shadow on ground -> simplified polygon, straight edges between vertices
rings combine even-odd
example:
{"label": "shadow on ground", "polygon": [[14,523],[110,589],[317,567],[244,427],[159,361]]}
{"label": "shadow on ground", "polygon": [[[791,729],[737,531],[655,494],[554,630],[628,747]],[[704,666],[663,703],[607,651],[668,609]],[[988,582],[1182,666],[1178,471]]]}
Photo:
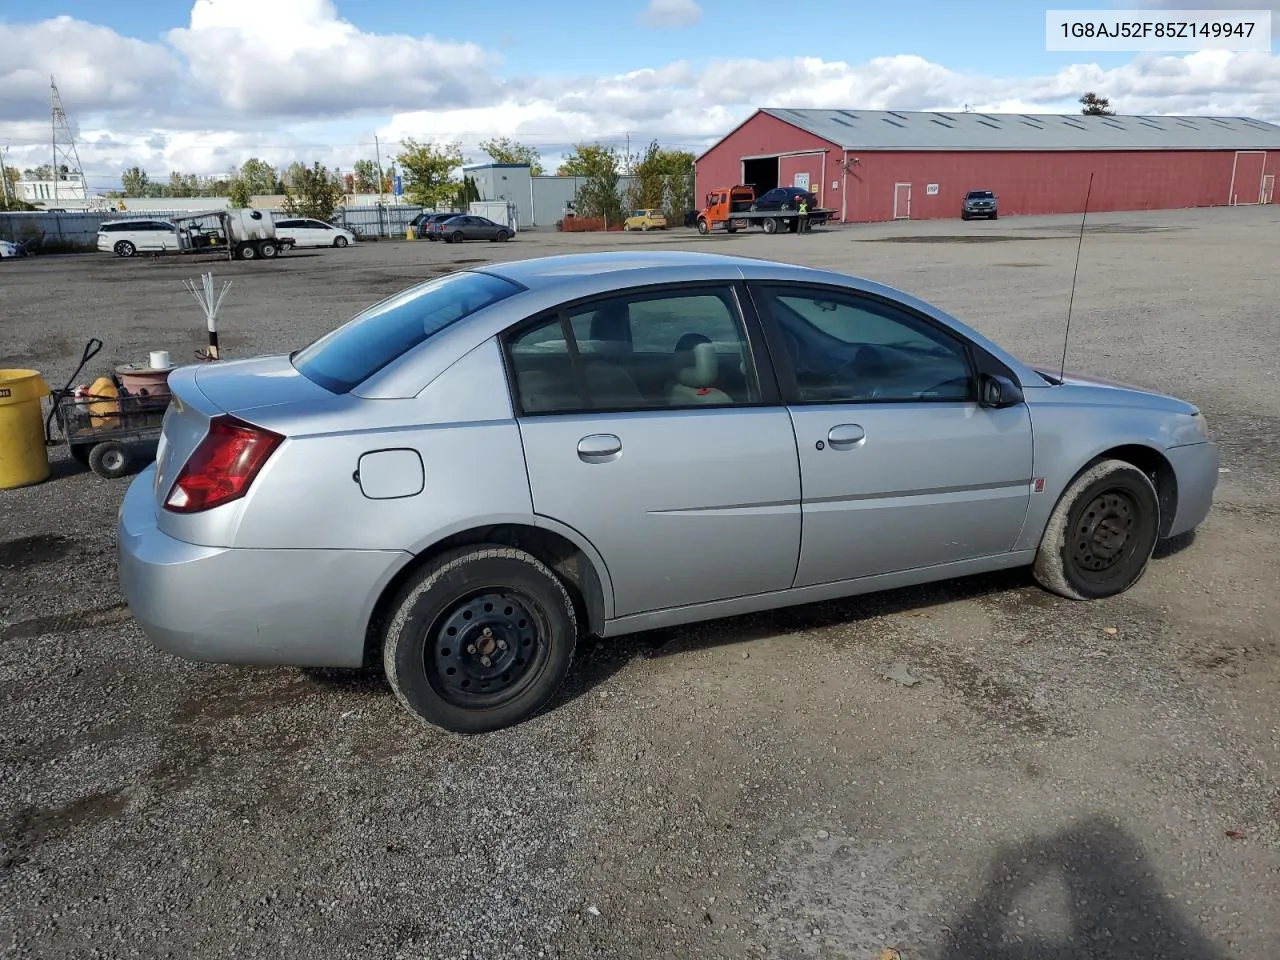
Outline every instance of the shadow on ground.
{"label": "shadow on ground", "polygon": [[[1189,960],[1226,960],[1227,954],[1210,942],[1182,916],[1154,879],[1154,870],[1137,841],[1113,821],[1091,817],[1048,837],[1032,839],[1000,849],[990,861],[984,888],[965,913],[951,926],[952,935],[939,960]],[[1047,926],[1059,928],[1053,935],[1030,932]]]}

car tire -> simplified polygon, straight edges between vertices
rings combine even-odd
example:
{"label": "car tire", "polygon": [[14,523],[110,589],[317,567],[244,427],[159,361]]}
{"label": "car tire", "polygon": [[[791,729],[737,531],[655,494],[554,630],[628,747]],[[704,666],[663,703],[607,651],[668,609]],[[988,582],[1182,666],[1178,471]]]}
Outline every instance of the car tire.
{"label": "car tire", "polygon": [[1051,513],[1033,563],[1033,577],[1048,591],[1073,600],[1097,600],[1121,594],[1135,585],[1145,572],[1159,538],[1161,511],[1158,493],[1151,479],[1140,469],[1122,460],[1104,459],[1087,466],[1068,486]]}
{"label": "car tire", "polygon": [[474,734],[494,731],[523,722],[541,711],[557,693],[569,671],[580,632],[574,605],[562,581],[545,565],[525,551],[505,547],[475,546],[451,550],[419,569],[399,593],[391,609],[383,646],[383,668],[401,706],[427,723],[457,733]]}
{"label": "car tire", "polygon": [[349,242],[346,237],[340,236],[335,238],[333,245],[338,248],[347,247]]}
{"label": "car tire", "polygon": [[709,229],[708,222],[704,219],[700,219],[696,222],[696,226],[698,233],[703,235],[707,234]]}
{"label": "car tire", "polygon": [[993,220],[998,220],[998,213],[992,213],[991,218]]}
{"label": "car tire", "polygon": [[123,258],[132,257],[136,252],[136,247],[131,241],[120,241],[114,247],[114,251],[117,256]]}
{"label": "car tire", "polygon": [[464,235],[461,231],[457,231],[452,234],[450,238],[450,242],[459,243],[464,241]]}
{"label": "car tire", "polygon": [[126,475],[131,465],[131,459],[125,445],[118,441],[104,441],[93,446],[89,451],[87,465],[93,473],[105,479],[116,479]]}
{"label": "car tire", "polygon": [[278,252],[278,247],[273,243],[269,241],[264,241],[258,246],[262,259],[270,259],[275,258]]}

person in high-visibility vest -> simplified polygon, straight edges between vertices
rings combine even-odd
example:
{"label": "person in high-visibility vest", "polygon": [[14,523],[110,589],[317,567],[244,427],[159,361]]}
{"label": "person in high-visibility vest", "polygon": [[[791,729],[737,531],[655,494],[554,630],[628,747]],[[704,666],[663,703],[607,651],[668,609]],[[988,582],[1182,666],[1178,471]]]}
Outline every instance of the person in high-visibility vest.
{"label": "person in high-visibility vest", "polygon": [[807,232],[808,224],[808,206],[807,197],[802,197],[799,206],[799,216],[797,230],[800,233]]}

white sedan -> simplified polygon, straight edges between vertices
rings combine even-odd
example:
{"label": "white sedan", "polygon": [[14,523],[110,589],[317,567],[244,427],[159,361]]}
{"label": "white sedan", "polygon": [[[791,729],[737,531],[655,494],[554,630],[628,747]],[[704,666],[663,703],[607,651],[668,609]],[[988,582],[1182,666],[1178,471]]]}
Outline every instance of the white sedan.
{"label": "white sedan", "polygon": [[317,219],[305,218],[280,219],[275,222],[276,235],[280,237],[292,237],[297,248],[308,247],[344,247],[355,242],[357,236],[351,231]]}
{"label": "white sedan", "polygon": [[0,240],[0,258],[18,258],[26,255],[24,246],[7,240]]}

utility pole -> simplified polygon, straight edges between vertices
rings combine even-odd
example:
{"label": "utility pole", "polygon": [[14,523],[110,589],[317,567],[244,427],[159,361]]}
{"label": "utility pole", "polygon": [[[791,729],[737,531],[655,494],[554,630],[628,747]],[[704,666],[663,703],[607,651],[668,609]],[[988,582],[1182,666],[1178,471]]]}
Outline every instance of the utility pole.
{"label": "utility pole", "polygon": [[4,207],[8,208],[11,198],[11,189],[6,166],[4,160],[4,155],[8,150],[7,146],[0,149],[0,186],[3,190]]}
{"label": "utility pole", "polygon": [[379,203],[383,203],[383,182],[383,169],[381,165],[380,154],[380,148],[379,139],[375,133],[375,155],[378,171],[378,185]]}

